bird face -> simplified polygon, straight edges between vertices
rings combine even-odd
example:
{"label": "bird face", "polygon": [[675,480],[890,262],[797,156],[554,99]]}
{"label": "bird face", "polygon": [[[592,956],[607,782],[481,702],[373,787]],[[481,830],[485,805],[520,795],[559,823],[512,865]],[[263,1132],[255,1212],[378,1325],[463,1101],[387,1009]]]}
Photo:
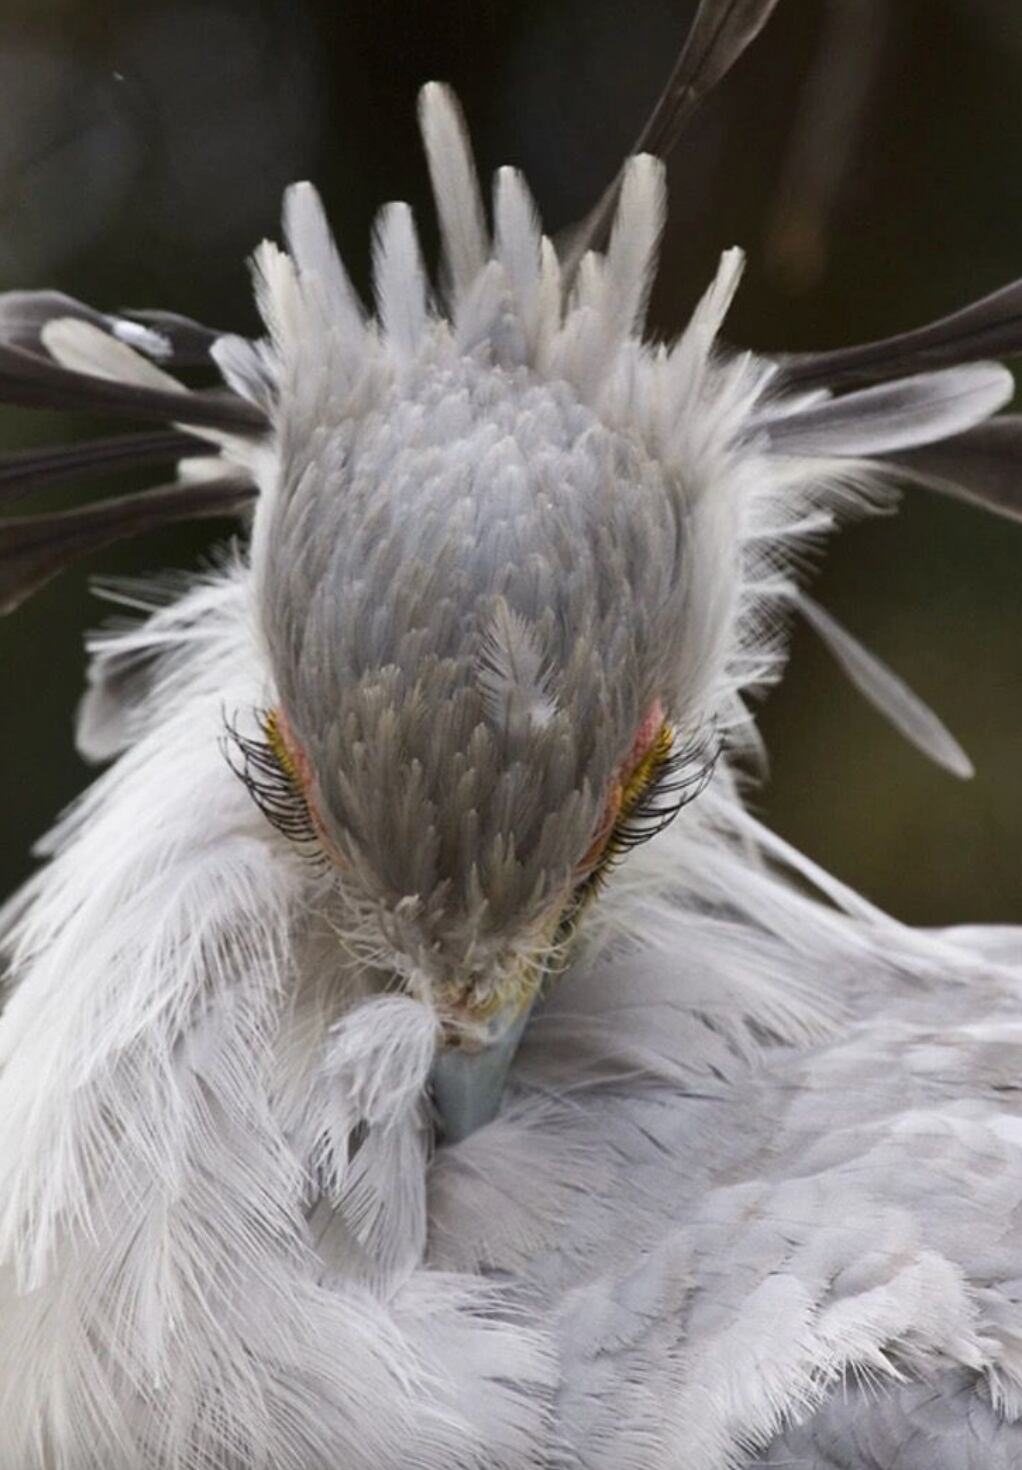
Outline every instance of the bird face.
{"label": "bird face", "polygon": [[661,827],[694,788],[705,761],[672,725],[670,650],[681,608],[686,540],[662,473],[636,442],[603,426],[568,390],[483,356],[439,357],[400,377],[380,412],[316,435],[295,454],[269,539],[264,584],[265,625],[280,697],[264,720],[264,742],[247,750],[251,783],[270,819],[326,863],[347,916],[340,922],[412,992],[433,1005],[449,1044],[472,1050],[495,1043],[526,1012],[545,974],[559,963],[583,907],[614,858]]}

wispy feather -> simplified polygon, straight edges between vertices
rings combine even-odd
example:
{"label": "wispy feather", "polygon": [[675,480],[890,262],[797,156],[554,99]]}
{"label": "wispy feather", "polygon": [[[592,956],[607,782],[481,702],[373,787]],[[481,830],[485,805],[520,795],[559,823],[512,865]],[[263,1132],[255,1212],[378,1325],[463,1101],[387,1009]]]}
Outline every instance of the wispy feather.
{"label": "wispy feather", "polygon": [[803,616],[829,650],[852,684],[906,739],[936,764],[962,780],[974,776],[974,768],[966,753],[937,716],[907,685],[874,654],[867,649],[813,599],[803,592],[799,595],[798,606]]}
{"label": "wispy feather", "polygon": [[489,718],[500,726],[518,718],[541,728],[548,724],[557,713],[558,705],[552,690],[552,670],[545,664],[543,652],[536,630],[501,597],[496,599],[490,619],[484,630],[480,647],[477,679],[483,694]]}

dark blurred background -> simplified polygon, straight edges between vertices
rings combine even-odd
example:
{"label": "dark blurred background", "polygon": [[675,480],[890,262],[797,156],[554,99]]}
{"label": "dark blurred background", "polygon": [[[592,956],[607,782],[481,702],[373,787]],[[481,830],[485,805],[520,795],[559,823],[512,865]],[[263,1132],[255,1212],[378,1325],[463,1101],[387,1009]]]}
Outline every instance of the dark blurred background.
{"label": "dark blurred background", "polygon": [[[433,239],[413,112],[417,85],[433,76],[451,81],[463,97],[484,177],[504,161],[524,167],[550,229],[581,215],[614,172],[668,71],[695,4],[685,0],[465,0],[418,5],[411,0],[132,0],[5,0],[0,28],[0,289],[56,285],[99,306],[164,306],[242,332],[255,327],[244,258],[262,235],[276,235],[280,190],[300,176],[319,183],[355,281],[366,284],[370,222],[380,204],[396,196],[418,205],[424,238]],[[671,165],[671,215],[653,311],[658,332],[677,332],[725,245],[745,245],[750,267],[729,325],[733,339],[758,348],[830,346],[884,334],[941,313],[1022,273],[1022,7],[1017,0],[782,0],[765,34],[702,113]],[[762,711],[774,770],[758,806],[781,832],[873,899],[912,921],[1021,919],[1022,782],[1016,772],[1022,709],[1022,527],[913,490],[899,515],[855,526],[836,543],[817,582],[817,595],[936,707],[973,757],[979,776],[962,785],[917,758],[850,690],[808,633],[795,633],[789,678]],[[89,776],[71,750],[70,721],[83,682],[82,631],[107,615],[88,590],[88,575],[196,564],[209,544],[209,526],[150,537],[66,578],[0,625],[5,694],[0,717],[4,830],[0,892],[30,870],[29,846]],[[8,448],[96,428],[25,412],[2,411],[0,444]],[[44,506],[69,503],[51,491]]]}

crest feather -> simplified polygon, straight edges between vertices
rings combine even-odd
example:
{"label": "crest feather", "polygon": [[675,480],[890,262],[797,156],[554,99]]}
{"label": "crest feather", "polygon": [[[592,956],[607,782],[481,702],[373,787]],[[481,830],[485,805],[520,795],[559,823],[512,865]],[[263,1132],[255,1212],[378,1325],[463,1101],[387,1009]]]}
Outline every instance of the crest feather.
{"label": "crest feather", "polygon": [[459,295],[469,287],[481,271],[489,253],[482,203],[474,162],[461,109],[452,91],[442,84],[432,82],[423,87],[419,100],[419,119],[439,220],[444,256],[455,296]]}
{"label": "crest feather", "polygon": [[428,323],[428,288],[412,213],[407,203],[395,202],[384,206],[379,215],[374,239],[373,272],[377,308],[384,333],[389,343],[400,352],[413,352],[418,346]]}
{"label": "crest feather", "polygon": [[302,276],[313,276],[319,281],[331,319],[343,336],[357,340],[364,334],[364,313],[339,254],[318,193],[311,183],[299,181],[285,191],[283,207],[283,223],[286,242],[292,258]]}
{"label": "crest feather", "polygon": [[642,327],[657,260],[659,243],[666,216],[666,189],[664,165],[648,153],[631,158],[625,168],[618,207],[607,254],[606,269],[609,288],[609,307],[614,317],[617,337],[622,338]]}

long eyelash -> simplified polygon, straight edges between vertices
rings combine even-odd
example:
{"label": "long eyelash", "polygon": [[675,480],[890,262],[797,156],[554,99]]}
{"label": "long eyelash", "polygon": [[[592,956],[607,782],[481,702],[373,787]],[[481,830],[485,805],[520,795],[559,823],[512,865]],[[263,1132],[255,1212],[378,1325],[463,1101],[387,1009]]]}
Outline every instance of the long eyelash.
{"label": "long eyelash", "polygon": [[615,827],[597,864],[576,888],[558,929],[557,944],[568,945],[584,912],[600,891],[614,867],[633,849],[665,829],[685,806],[703,791],[711,779],[722,748],[722,741],[716,728],[676,748],[674,731],[664,726],[664,754],[654,761],[641,791]]}
{"label": "long eyelash", "polygon": [[273,741],[273,714],[269,712],[261,716],[259,722],[270,738],[260,739],[243,735],[235,724],[225,718],[226,734],[223,747],[228,764],[245,786],[253,800],[274,828],[311,855],[320,853],[321,849],[307,801],[294,773],[283,764],[279,752],[279,742]]}
{"label": "long eyelash", "polygon": [[612,870],[630,851],[664,830],[685,806],[703,791],[711,779],[722,749],[722,742],[715,728],[683,745],[675,746],[673,730],[665,726],[667,741],[664,755],[654,763],[644,787],[632,805],[619,820],[597,864],[575,891],[574,901],[564,921],[564,936],[570,932],[587,904],[599,892]]}
{"label": "long eyelash", "polygon": [[616,825],[608,844],[608,858],[612,860],[662,832],[685,806],[700,795],[711,779],[721,750],[719,733],[714,729],[685,744],[675,746],[673,740],[667,754],[656,764],[644,789],[635,803]]}

